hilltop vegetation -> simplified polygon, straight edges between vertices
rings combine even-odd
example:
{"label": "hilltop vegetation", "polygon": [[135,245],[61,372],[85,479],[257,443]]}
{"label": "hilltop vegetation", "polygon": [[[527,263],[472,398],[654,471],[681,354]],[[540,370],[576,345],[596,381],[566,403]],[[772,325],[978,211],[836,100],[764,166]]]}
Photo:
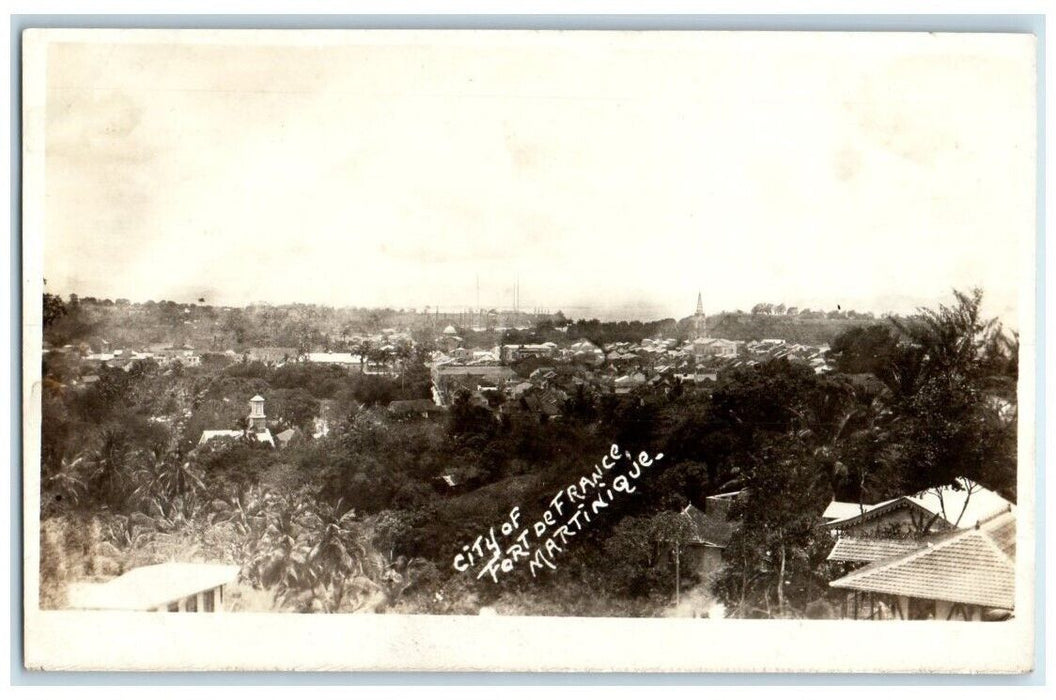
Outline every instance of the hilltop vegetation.
{"label": "hilltop vegetation", "polygon": [[851,329],[876,324],[875,320],[865,316],[843,317],[808,317],[792,315],[776,315],[724,313],[711,320],[708,326],[710,335],[733,340],[760,340],[766,338],[781,338],[790,342],[812,345],[829,345],[839,336]]}
{"label": "hilltop vegetation", "polygon": [[[485,320],[474,314],[433,315],[402,309],[337,308],[301,304],[252,306],[237,308],[163,301],[138,303],[72,295],[66,300],[52,294],[44,294],[45,342],[56,347],[81,342],[97,349],[104,340],[113,348],[142,348],[159,344],[193,347],[199,351],[217,353],[263,346],[291,347],[303,352],[315,349],[361,352],[362,337],[387,328],[406,328],[418,343],[426,343],[442,328],[452,323],[470,346],[489,347],[502,343],[551,342],[585,339],[596,343],[637,342],[649,337],[692,338],[694,318],[603,322],[593,319],[568,320],[561,313],[540,315],[507,313],[492,317],[493,327],[484,329]],[[783,339],[796,343],[825,345],[847,329],[877,322],[873,315],[848,311],[814,311],[759,305],[750,313],[739,311],[709,315],[706,324],[710,336],[738,340]]]}

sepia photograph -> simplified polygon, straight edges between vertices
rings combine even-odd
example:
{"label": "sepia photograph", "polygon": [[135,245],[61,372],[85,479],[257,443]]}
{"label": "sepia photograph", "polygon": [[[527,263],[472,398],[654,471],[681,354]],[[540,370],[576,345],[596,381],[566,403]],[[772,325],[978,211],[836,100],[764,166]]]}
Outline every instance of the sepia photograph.
{"label": "sepia photograph", "polygon": [[24,564],[27,667],[112,670],[562,670],[1026,672],[1034,659],[1034,357],[1037,142],[1035,40],[1030,34],[654,31],[308,31],[48,29],[23,35]]}

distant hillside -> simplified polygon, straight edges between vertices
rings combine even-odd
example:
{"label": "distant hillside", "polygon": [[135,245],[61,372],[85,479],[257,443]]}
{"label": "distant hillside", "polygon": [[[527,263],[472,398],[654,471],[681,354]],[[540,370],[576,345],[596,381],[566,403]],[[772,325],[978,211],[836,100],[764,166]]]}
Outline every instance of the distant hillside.
{"label": "distant hillside", "polygon": [[759,340],[765,338],[778,338],[793,342],[814,345],[830,344],[837,335],[853,327],[872,325],[882,321],[869,318],[804,318],[800,316],[725,313],[707,320],[709,335],[734,340]]}

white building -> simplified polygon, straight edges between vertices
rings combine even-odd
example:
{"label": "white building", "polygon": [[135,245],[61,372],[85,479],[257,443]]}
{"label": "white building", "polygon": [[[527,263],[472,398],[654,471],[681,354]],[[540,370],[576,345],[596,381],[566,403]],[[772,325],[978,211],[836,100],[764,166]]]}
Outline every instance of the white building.
{"label": "white building", "polygon": [[76,583],[68,585],[67,598],[69,606],[76,609],[169,612],[222,612],[224,602],[224,587],[236,580],[240,569],[234,565],[171,562],[134,569],[105,583]]}
{"label": "white building", "polygon": [[359,369],[362,365],[361,356],[346,352],[313,352],[306,355],[306,361],[311,363],[335,365],[348,369]]}

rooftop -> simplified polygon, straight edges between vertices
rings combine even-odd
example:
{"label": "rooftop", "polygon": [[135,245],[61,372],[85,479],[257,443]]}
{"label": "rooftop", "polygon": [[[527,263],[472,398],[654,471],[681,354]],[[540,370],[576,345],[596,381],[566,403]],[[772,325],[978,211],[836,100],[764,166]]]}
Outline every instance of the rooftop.
{"label": "rooftop", "polygon": [[865,512],[860,511],[858,504],[849,504],[833,501],[823,514],[824,519],[834,518],[824,526],[831,529],[843,529],[882,515],[895,509],[907,507],[919,509],[931,515],[937,515],[949,525],[963,529],[972,527],[1014,507],[1011,503],[998,494],[964,477],[956,479],[958,487],[945,486],[927,490],[913,495],[903,496],[872,505],[864,505]]}
{"label": "rooftop", "polygon": [[848,502],[842,502],[833,500],[826,508],[821,516],[827,520],[842,520],[855,517],[872,508],[872,505],[863,504]]}
{"label": "rooftop", "polygon": [[842,537],[837,542],[828,556],[828,561],[857,562],[873,562],[888,559],[921,549],[927,545],[923,539],[881,539]]}
{"label": "rooftop", "polygon": [[1015,576],[1013,556],[1008,553],[1014,551],[1015,515],[1008,511],[975,528],[955,532],[907,553],[875,562],[830,583],[833,587],[846,589],[1008,609],[1013,609]]}
{"label": "rooftop", "polygon": [[198,444],[201,445],[214,438],[221,437],[241,438],[245,433],[241,430],[204,430]]}
{"label": "rooftop", "polygon": [[360,364],[361,360],[360,356],[347,352],[312,352],[307,354],[307,358],[308,362],[330,364]]}
{"label": "rooftop", "polygon": [[234,565],[170,562],[135,569],[104,583],[85,583],[71,584],[68,588],[68,599],[71,607],[82,609],[111,610],[150,610],[178,600],[235,581],[239,572],[239,567]]}

